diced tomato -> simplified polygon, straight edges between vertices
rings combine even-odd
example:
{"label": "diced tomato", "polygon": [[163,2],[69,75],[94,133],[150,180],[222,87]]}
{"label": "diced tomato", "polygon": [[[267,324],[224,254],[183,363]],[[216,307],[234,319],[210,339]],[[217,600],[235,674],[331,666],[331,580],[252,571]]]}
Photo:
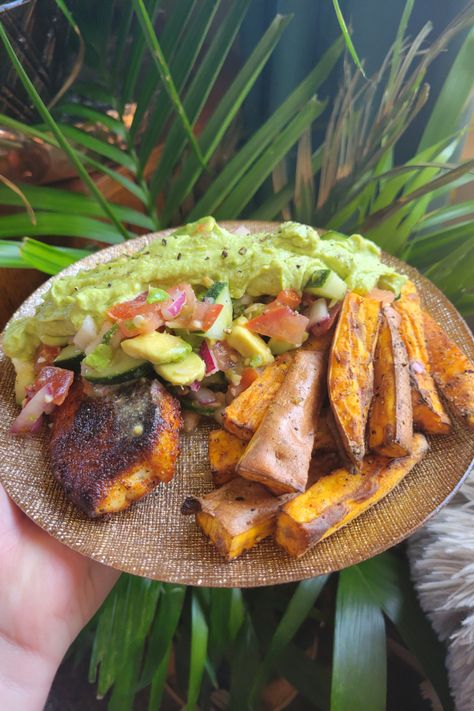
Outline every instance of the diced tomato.
{"label": "diced tomato", "polygon": [[49,391],[52,397],[51,402],[55,405],[61,405],[67,396],[70,387],[74,379],[74,374],[72,371],[52,366],[47,366],[42,368],[33,385],[27,388],[27,400],[29,400],[45,386],[49,386]]}
{"label": "diced tomato", "polygon": [[273,304],[277,305],[284,305],[289,307],[295,309],[300,305],[301,301],[301,295],[294,289],[288,289],[280,291],[280,292],[276,298],[275,302],[272,302],[271,307]]}
{"label": "diced tomato", "polygon": [[118,323],[121,332],[123,336],[128,338],[145,333],[149,333],[155,330],[165,323],[161,314],[161,306],[160,301],[149,305],[146,301],[148,292],[144,292],[132,300],[118,304],[110,308],[107,313],[109,317]]}
{"label": "diced tomato", "polygon": [[294,344],[301,344],[309,322],[308,318],[294,311],[287,306],[277,307],[264,312],[259,316],[249,321],[245,326],[250,330],[263,335],[268,336]]}
{"label": "diced tomato", "polygon": [[50,346],[45,344],[41,344],[37,349],[35,356],[34,369],[35,373],[39,373],[43,367],[51,364],[57,356],[61,350],[61,347],[57,346]]}
{"label": "diced tomato", "polygon": [[198,301],[196,301],[193,311],[190,316],[185,317],[181,314],[169,324],[171,327],[178,328],[184,328],[190,331],[207,331],[213,324],[223,309],[223,304],[215,304]]}
{"label": "diced tomato", "polygon": [[202,323],[203,323],[203,330],[206,331],[213,325],[217,318],[220,314],[224,307],[222,304],[207,304],[207,309],[204,316]]}

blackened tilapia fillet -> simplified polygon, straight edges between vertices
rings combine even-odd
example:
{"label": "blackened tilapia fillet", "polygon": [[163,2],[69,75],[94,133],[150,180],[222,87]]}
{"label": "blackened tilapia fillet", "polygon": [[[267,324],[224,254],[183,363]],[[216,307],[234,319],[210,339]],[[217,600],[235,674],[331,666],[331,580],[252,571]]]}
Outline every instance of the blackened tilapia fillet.
{"label": "blackened tilapia fillet", "polygon": [[64,404],[52,414],[50,449],[53,473],[66,492],[71,501],[91,517],[122,511],[154,489],[161,482],[169,482],[173,477],[179,452],[179,433],[182,426],[179,404],[158,381],[141,379],[121,386],[104,395],[92,397],[84,393],[82,381],[78,379],[74,383]]}

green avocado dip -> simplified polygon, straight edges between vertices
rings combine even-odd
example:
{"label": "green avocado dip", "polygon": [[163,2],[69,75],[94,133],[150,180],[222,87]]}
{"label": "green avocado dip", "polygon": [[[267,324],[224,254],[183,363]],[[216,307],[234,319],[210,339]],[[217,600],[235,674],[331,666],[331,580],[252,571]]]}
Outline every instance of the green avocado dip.
{"label": "green avocado dip", "polygon": [[231,297],[237,299],[243,296],[277,295],[281,290],[290,288],[302,291],[317,269],[329,268],[345,281],[349,290],[364,294],[376,287],[391,290],[398,294],[406,278],[381,262],[379,249],[375,244],[359,235],[347,237],[332,231],[320,236],[314,228],[293,222],[283,223],[276,231],[253,234],[230,232],[217,224],[214,218],[208,217],[182,227],[169,236],[157,238],[144,250],[54,281],[34,316],[16,320],[7,327],[3,340],[3,349],[9,357],[22,360],[31,360],[39,343],[60,346],[68,344],[81,325],[86,315],[90,315],[99,327],[103,323],[108,307],[132,299],[150,286],[171,287],[182,281],[197,286],[208,287],[211,281],[228,281]]}

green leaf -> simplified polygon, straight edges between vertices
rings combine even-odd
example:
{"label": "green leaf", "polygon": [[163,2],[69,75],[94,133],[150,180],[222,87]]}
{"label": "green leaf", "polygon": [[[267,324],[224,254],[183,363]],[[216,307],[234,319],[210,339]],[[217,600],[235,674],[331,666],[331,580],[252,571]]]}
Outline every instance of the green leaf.
{"label": "green leaf", "polygon": [[474,215],[474,200],[468,200],[463,202],[451,204],[437,209],[429,213],[428,212],[420,223],[419,228],[424,233],[435,228],[439,228],[439,226],[464,217]]}
{"label": "green leaf", "polygon": [[151,684],[148,707],[150,711],[155,711],[161,708],[161,702],[164,688],[166,683],[169,668],[169,664],[172,648],[170,644],[163,657],[156,667],[156,671],[154,672]]}
{"label": "green leaf", "polygon": [[331,711],[383,711],[386,707],[386,654],[385,623],[379,606],[375,601],[358,567],[354,566],[341,571],[337,590],[331,697]]}
{"label": "green leaf", "polygon": [[251,711],[252,708],[249,697],[250,693],[250,681],[253,677],[255,670],[259,666],[260,658],[258,641],[255,632],[250,616],[246,615],[244,622],[240,629],[232,655],[231,664],[230,697],[229,710],[232,711]]}
{"label": "green leaf", "polygon": [[[206,161],[210,160],[245,99],[272,53],[291,17],[278,15],[273,21],[244,65],[237,75],[207,123],[200,137],[200,141]],[[190,156],[182,165],[179,175],[169,189],[165,211],[162,219],[164,224],[169,221],[186,196],[188,196],[203,170],[194,156]]]}
{"label": "green leaf", "polygon": [[[249,219],[256,220],[263,220],[267,221],[276,219],[291,199],[294,194],[295,187],[294,183],[291,183],[272,195],[249,215]],[[320,170],[323,152],[323,144],[313,153],[312,160],[312,165],[313,175],[316,175]]]}
{"label": "green leaf", "polygon": [[0,182],[5,186],[6,190],[2,190],[0,185],[0,190],[6,194],[6,197],[16,201],[14,204],[23,205],[32,224],[35,224],[36,218],[34,211],[24,192],[20,187],[4,176],[0,174]]}
{"label": "green leaf", "polygon": [[32,224],[27,216],[23,214],[17,214],[0,217],[0,237],[46,236],[53,235],[75,237],[112,244],[123,241],[122,235],[114,229],[113,225],[87,217],[69,214],[38,212],[36,216],[36,224]]}
{"label": "green leaf", "polygon": [[146,686],[153,680],[156,668],[162,661],[169,650],[181,616],[186,592],[186,588],[180,585],[162,584],[162,594],[159,602],[158,613],[153,623],[150,635],[144,666],[140,682],[140,689]]}
{"label": "green leaf", "polygon": [[253,135],[231,160],[215,179],[204,195],[191,212],[189,219],[196,219],[201,216],[214,213],[225,198],[230,195],[241,179],[256,160],[278,136],[285,126],[304,105],[325,80],[335,65],[340,56],[342,49],[342,41],[338,40],[328,49],[316,66],[272,115]]}
{"label": "green leaf", "polygon": [[[196,64],[196,60],[207,37],[209,29],[221,0],[205,0],[198,4],[198,11],[193,17],[188,30],[177,48],[176,54],[170,66],[178,92],[182,93],[192,69]],[[150,184],[151,194],[155,197],[162,189],[156,174],[166,174],[165,186],[169,179],[172,167],[178,160],[184,147],[189,141],[180,122],[173,122],[167,135],[157,167]],[[201,75],[209,70],[209,59],[217,60],[212,49],[219,40],[219,34],[223,28],[219,27],[205,58],[200,61],[183,102],[183,107],[193,128],[197,117],[196,101],[203,105],[212,88],[211,80],[201,81]],[[171,113],[172,106],[162,100],[158,103],[154,114],[146,127],[140,147],[140,161],[143,166],[155,147]],[[194,89],[196,82],[200,84],[200,94],[196,95]],[[219,72],[218,59],[210,70]],[[227,18],[225,18],[224,29],[227,24]],[[194,92],[194,105],[191,93]],[[231,48],[227,45],[226,52]],[[169,165],[171,153],[171,166]],[[208,57],[210,51],[212,56]]]}
{"label": "green leaf", "polygon": [[121,165],[132,173],[136,173],[136,164],[134,159],[125,152],[105,141],[101,140],[86,132],[66,124],[57,124],[58,127],[66,137],[83,148],[92,151],[116,164]]}
{"label": "green leaf", "polygon": [[167,63],[143,0],[132,0],[138,18],[154,62],[166,90],[191,144],[197,158],[203,167],[207,164],[202,153],[182,104]]}
{"label": "green leaf", "polygon": [[312,224],[314,207],[315,206],[314,185],[312,166],[311,139],[311,132],[307,128],[299,141],[296,166],[296,180],[294,200],[295,206],[295,216],[297,221],[307,224]]}
{"label": "green leaf", "polygon": [[56,274],[68,266],[85,257],[90,255],[91,251],[85,250],[48,245],[30,238],[25,238],[21,244],[20,249],[20,253],[25,262],[31,267],[52,275]]}
{"label": "green leaf", "polygon": [[107,201],[102,195],[97,187],[84,168],[82,164],[81,160],[76,152],[69,144],[42,100],[33,84],[26,73],[16,55],[5,30],[2,22],[0,20],[0,38],[11,61],[28,95],[36,108],[54,135],[58,144],[66,154],[75,167],[83,181],[103,209],[105,215],[109,217],[114,224],[117,230],[126,240],[129,236],[126,230],[123,226],[115,217],[110,209]]}
{"label": "green leaf", "polygon": [[281,131],[276,139],[256,162],[234,190],[215,212],[215,218],[221,218],[234,219],[238,218],[250,200],[283,157],[298,140],[302,134],[321,113],[326,105],[313,97],[297,114],[289,124]]}
{"label": "green leaf", "polygon": [[[84,195],[55,187],[37,186],[26,184],[19,184],[19,189],[33,210],[39,210],[82,215],[86,215],[90,217],[102,217],[103,213],[99,205],[92,199]],[[120,221],[150,230],[154,230],[154,223],[148,216],[131,208],[108,203]],[[24,203],[20,196],[14,194],[0,186],[0,205],[19,206]]]}
{"label": "green leaf", "polygon": [[232,641],[235,639],[244,621],[245,615],[245,607],[241,590],[237,588],[232,589],[229,617],[229,636]]}
{"label": "green leaf", "polygon": [[279,657],[285,648],[292,639],[309,613],[327,580],[327,576],[319,576],[299,583],[278,625],[266,652],[262,662],[254,674],[251,695],[251,699],[256,702],[262,689]]}
{"label": "green leaf", "polygon": [[399,71],[403,55],[402,53],[403,45],[408,24],[414,5],[414,0],[407,0],[400,21],[393,47],[389,78],[387,84],[387,92],[391,93],[397,75]]}
{"label": "green leaf", "polygon": [[186,707],[187,711],[191,711],[196,708],[207,657],[208,630],[208,626],[198,598],[197,594],[193,592],[192,599],[191,653],[187,702]]}
{"label": "green leaf", "polygon": [[331,675],[329,670],[314,661],[295,644],[289,643],[281,653],[275,665],[279,674],[286,679],[311,703],[313,707],[322,711],[329,711],[330,702]]}
{"label": "green leaf", "polygon": [[426,125],[418,148],[421,150],[436,143],[458,127],[459,122],[471,94],[473,85],[472,68],[474,61],[474,27],[472,27],[457,54],[449,73],[444,82],[428,121]]}
{"label": "green leaf", "polygon": [[0,268],[31,268],[29,263],[22,257],[20,250],[20,243],[14,241],[0,240]]}
{"label": "green leaf", "polygon": [[414,654],[439,696],[444,711],[453,710],[453,703],[449,690],[446,671],[444,664],[445,652],[443,646],[437,638],[429,622],[420,607],[410,581],[410,575],[407,563],[390,553],[385,553],[360,564],[357,568],[374,598],[398,630],[405,643]]}
{"label": "green leaf", "polygon": [[[215,83],[224,62],[232,46],[238,31],[247,12],[250,0],[244,0],[238,3],[233,3],[216,30],[204,58],[201,60],[184,99],[183,104],[193,125],[197,119]],[[164,189],[172,174],[172,170],[178,161],[186,145],[186,138],[179,124],[174,124],[171,128],[156,171],[151,180],[151,194],[156,197]]]}
{"label": "green leaf", "polygon": [[104,112],[98,110],[86,105],[72,102],[65,102],[56,107],[55,113],[62,116],[64,115],[84,119],[89,123],[98,124],[113,132],[120,138],[125,139],[127,135],[126,128],[122,122]]}
{"label": "green leaf", "polygon": [[362,75],[366,78],[366,75],[358,56],[354,46],[348,29],[341,10],[339,4],[339,0],[332,0],[337,19],[348,50],[355,64],[358,68]]}

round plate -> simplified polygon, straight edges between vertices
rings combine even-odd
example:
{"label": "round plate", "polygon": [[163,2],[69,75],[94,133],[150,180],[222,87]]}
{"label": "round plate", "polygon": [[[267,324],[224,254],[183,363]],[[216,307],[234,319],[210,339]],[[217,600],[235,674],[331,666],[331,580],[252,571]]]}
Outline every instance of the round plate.
{"label": "round plate", "polygon": [[[208,427],[203,426],[193,433],[183,435],[177,473],[171,484],[160,486],[150,495],[124,512],[105,519],[89,519],[69,503],[50,471],[48,456],[48,429],[44,428],[40,435],[28,438],[10,437],[8,430],[18,411],[14,398],[14,372],[9,360],[0,352],[0,479],[10,496],[34,522],[64,544],[86,556],[123,571],[164,581],[186,584],[225,587],[250,587],[295,581],[336,570],[362,561],[392,546],[408,536],[442,506],[454,493],[471,468],[474,455],[474,437],[460,422],[454,422],[452,434],[430,438],[431,451],[385,499],[298,559],[291,558],[269,538],[230,564],[224,561],[196,526],[194,517],[180,515],[180,506],[186,496],[202,494],[212,489],[207,457]],[[408,275],[416,284],[428,310],[473,361],[474,343],[469,329],[454,307],[439,290],[415,270],[391,257],[383,259]],[[59,275],[72,274],[123,254],[137,251],[156,238],[155,234],[108,248],[73,265]],[[55,277],[34,292],[12,317],[31,315]],[[243,224],[252,232],[275,229],[275,223],[223,223],[229,230]],[[158,233],[159,238],[173,230]]]}

